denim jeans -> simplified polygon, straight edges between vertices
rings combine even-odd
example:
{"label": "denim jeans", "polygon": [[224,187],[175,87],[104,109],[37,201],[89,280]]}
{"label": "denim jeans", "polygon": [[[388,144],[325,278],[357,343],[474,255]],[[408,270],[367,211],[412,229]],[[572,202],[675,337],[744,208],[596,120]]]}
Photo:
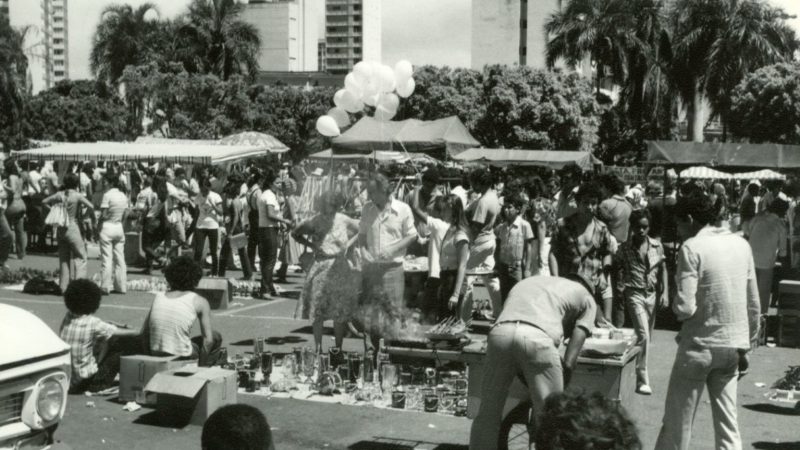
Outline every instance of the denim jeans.
{"label": "denim jeans", "polygon": [[503,322],[494,326],[489,334],[481,391],[479,411],[472,425],[470,437],[470,450],[488,450],[497,448],[502,415],[510,386],[517,374],[522,373],[528,386],[529,394],[535,412],[540,412],[547,396],[563,390],[563,376],[560,355],[551,338],[542,330],[531,325],[517,322]]}
{"label": "denim jeans", "polygon": [[126,292],[127,280],[126,276],[127,269],[125,259],[125,235],[121,222],[104,222],[100,234],[101,278],[101,286],[104,290],[109,291],[114,290],[120,292]]}
{"label": "denim jeans", "polygon": [[648,294],[642,290],[628,288],[624,291],[627,307],[630,312],[634,330],[635,330],[640,350],[636,360],[637,378],[637,383],[650,385],[647,369],[647,363],[649,343],[654,324],[654,313],[656,298],[655,293]]}
{"label": "denim jeans", "polygon": [[259,244],[258,242],[261,275],[261,293],[265,295],[275,293],[275,288],[273,282],[273,272],[277,260],[278,248],[278,230],[274,227],[258,227],[259,239]]}
{"label": "denim jeans", "polygon": [[709,399],[711,404],[715,437],[715,450],[740,450],[742,446],[738,429],[736,400],[738,383],[738,363],[739,357],[737,348],[705,348],[685,339],[679,346],[671,374],[668,389],[662,426],[655,446],[656,450],[689,450],[693,424],[698,404],[706,387],[709,391]]}
{"label": "denim jeans", "polygon": [[201,262],[203,259],[203,252],[206,239],[208,237],[209,245],[209,253],[211,256],[212,261],[211,268],[211,276],[217,276],[219,268],[218,245],[219,230],[216,228],[211,229],[201,228],[196,228],[194,235],[195,242],[194,257],[195,261]]}
{"label": "denim jeans", "polygon": [[71,220],[68,227],[58,227],[58,246],[60,287],[63,293],[65,291],[70,281],[74,279],[86,278],[87,274],[87,258],[85,242],[82,237],[79,225]]}

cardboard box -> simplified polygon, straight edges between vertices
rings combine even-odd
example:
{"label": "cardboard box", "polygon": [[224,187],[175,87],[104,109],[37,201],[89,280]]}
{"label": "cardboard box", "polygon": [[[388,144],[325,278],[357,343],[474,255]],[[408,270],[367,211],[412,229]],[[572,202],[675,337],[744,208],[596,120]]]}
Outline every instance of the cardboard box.
{"label": "cardboard box", "polygon": [[178,368],[190,364],[196,364],[196,361],[186,360],[177,360],[176,356],[159,357],[144,355],[133,355],[129,356],[121,356],[120,361],[119,400],[124,402],[135,401],[140,404],[147,405],[154,405],[156,401],[155,395],[147,396],[144,393],[144,389],[148,382],[158,373],[164,371]]}
{"label": "cardboard box", "polygon": [[228,279],[220,277],[203,277],[194,291],[208,300],[211,309],[227,309],[229,304],[233,301],[233,287],[231,283]]}
{"label": "cardboard box", "polygon": [[191,424],[202,425],[213,412],[222,406],[237,403],[237,372],[216,367],[200,368],[185,368],[158,373],[150,380],[145,388],[145,392],[157,394],[156,412],[163,421],[178,425]]}

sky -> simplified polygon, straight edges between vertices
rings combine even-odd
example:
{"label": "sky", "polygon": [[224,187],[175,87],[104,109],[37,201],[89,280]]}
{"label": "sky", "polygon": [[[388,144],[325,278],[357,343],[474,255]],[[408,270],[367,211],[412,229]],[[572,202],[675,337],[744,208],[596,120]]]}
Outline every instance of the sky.
{"label": "sky", "polygon": [[[431,64],[458,67],[469,67],[471,63],[470,48],[471,0],[382,0],[382,58],[384,63],[392,65],[398,60],[407,59],[415,65]],[[69,0],[70,77],[74,79],[89,78],[90,74],[88,61],[92,38],[102,10],[109,4],[125,2],[138,7],[146,0]],[[10,0],[10,10],[12,25],[17,26],[27,25],[42,26],[40,1],[36,0]],[[157,5],[163,17],[172,18],[184,10],[190,0],[149,0]],[[797,17],[790,22],[800,35],[800,0],[769,0],[773,4],[780,7]],[[44,83],[41,62],[33,60],[31,66],[35,92]],[[504,0],[473,0],[478,1],[508,1]],[[322,14],[325,8],[319,8]]]}

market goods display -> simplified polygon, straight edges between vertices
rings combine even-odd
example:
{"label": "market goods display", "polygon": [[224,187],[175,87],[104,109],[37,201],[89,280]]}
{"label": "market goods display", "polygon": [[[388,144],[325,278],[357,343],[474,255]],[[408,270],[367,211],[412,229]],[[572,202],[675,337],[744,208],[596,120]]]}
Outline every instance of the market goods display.
{"label": "market goods display", "polygon": [[451,317],[441,321],[425,333],[426,337],[432,341],[442,341],[459,340],[466,337],[466,332],[470,324],[471,323],[466,323],[459,318]]}
{"label": "market goods display", "polygon": [[12,269],[3,267],[5,268],[0,268],[0,284],[8,285],[24,283],[35,278],[50,279],[56,279],[58,276],[58,271],[45,271],[37,269],[23,267],[18,269]]}

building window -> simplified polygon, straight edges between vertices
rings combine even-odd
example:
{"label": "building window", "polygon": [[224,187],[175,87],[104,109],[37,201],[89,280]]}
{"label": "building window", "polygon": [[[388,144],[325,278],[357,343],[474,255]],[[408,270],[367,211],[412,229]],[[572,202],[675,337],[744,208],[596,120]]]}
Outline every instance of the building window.
{"label": "building window", "polygon": [[362,27],[360,26],[354,26],[353,29],[354,32],[358,32],[360,33],[362,31]]}
{"label": "building window", "polygon": [[62,55],[64,54],[64,50],[62,49],[54,49],[54,55]]}
{"label": "building window", "polygon": [[54,71],[54,76],[59,77],[63,77],[64,75],[64,71]]}
{"label": "building window", "polygon": [[360,14],[357,14],[353,16],[354,21],[361,21],[362,17]]}
{"label": "building window", "polygon": [[353,11],[361,11],[361,5],[353,5]]}
{"label": "building window", "polygon": [[527,29],[527,19],[521,19],[520,24],[521,29]]}
{"label": "building window", "polygon": [[63,39],[59,38],[54,38],[53,40],[53,44],[56,45],[63,44]]}
{"label": "building window", "polygon": [[521,46],[519,50],[519,54],[522,56],[525,56],[527,53],[527,47],[525,46]]}

